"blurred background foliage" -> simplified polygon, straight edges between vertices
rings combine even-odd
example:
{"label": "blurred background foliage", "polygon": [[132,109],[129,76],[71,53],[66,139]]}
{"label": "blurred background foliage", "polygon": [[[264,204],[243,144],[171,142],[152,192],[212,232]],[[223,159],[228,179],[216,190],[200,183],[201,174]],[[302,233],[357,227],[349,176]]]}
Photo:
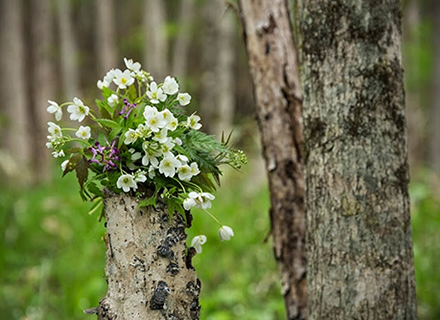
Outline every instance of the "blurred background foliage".
{"label": "blurred background foliage", "polygon": [[[194,226],[189,232],[189,239],[200,230],[209,237],[202,253],[193,260],[202,284],[201,302],[203,319],[215,320],[232,319],[283,319],[284,313],[277,268],[273,257],[269,229],[269,198],[259,144],[258,129],[254,119],[252,90],[240,28],[233,8],[221,0],[76,0],[0,0],[0,18],[4,26],[0,31],[0,180],[0,314],[2,319],[89,319],[81,310],[96,306],[106,292],[104,273],[105,258],[104,227],[96,215],[86,214],[93,204],[81,202],[75,177],[71,174],[61,179],[60,160],[53,160],[45,146],[47,123],[52,118],[46,112],[47,100],[70,101],[77,95],[91,106],[98,93],[96,83],[111,67],[123,68],[123,56],[137,60],[160,81],[168,74],[176,75],[184,91],[188,91],[193,97],[189,112],[197,110],[202,117],[205,131],[218,136],[234,128],[234,143],[248,154],[250,164],[240,172],[226,170],[211,212],[233,228],[236,235],[230,242],[220,243],[217,234],[217,229],[203,212],[194,211]],[[411,183],[412,216],[419,315],[422,320],[440,319],[440,113],[440,2],[435,0],[405,0],[404,5],[403,28],[403,57],[405,66]]]}

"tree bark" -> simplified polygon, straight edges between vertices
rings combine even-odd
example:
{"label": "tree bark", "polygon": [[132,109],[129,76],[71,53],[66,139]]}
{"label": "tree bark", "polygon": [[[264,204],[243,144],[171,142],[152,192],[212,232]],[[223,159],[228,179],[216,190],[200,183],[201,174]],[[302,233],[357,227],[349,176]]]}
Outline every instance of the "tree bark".
{"label": "tree bark", "polygon": [[274,252],[279,267],[287,317],[289,319],[306,319],[307,292],[306,283],[305,228],[303,158],[302,118],[301,113],[301,97],[298,74],[297,55],[293,40],[287,2],[283,0],[263,1],[241,0],[240,4],[241,16],[244,32],[244,38],[248,54],[249,65],[254,84],[257,116],[260,131],[270,190],[271,207],[270,212]]}
{"label": "tree bark", "polygon": [[309,296],[308,313],[310,319],[416,319],[416,307],[408,183],[409,183],[402,65],[401,60],[401,9],[399,0],[376,1],[326,0],[300,0],[298,13],[301,38],[304,132],[306,151],[307,264]]}
{"label": "tree bark", "polygon": [[108,293],[100,302],[99,306],[85,311],[89,314],[97,314],[99,319],[158,319],[192,320],[199,319],[200,308],[199,304],[200,282],[191,263],[191,259],[195,252],[194,248],[186,248],[185,219],[176,211],[171,219],[165,206],[159,202],[156,208],[143,208],[137,209],[138,202],[135,198],[125,194],[118,195],[110,194],[104,200],[104,210],[106,221],[107,235],[106,272],[108,287]]}

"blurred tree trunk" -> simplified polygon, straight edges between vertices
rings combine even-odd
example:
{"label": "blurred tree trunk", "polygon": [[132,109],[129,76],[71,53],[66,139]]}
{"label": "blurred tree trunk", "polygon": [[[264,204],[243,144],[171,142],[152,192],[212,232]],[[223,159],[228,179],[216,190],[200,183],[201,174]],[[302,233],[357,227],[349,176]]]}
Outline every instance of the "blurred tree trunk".
{"label": "blurred tree trunk", "polygon": [[181,3],[179,19],[178,23],[179,29],[178,29],[173,52],[173,63],[172,74],[176,76],[182,81],[187,76],[187,70],[188,54],[190,46],[191,34],[191,26],[193,22],[195,15],[195,0],[182,0]]}
{"label": "blurred tree trunk", "polygon": [[[0,79],[2,79],[0,89],[1,112],[0,117],[2,124],[1,137],[1,143],[2,155],[0,159],[0,172],[5,171],[7,175],[19,175],[19,177],[14,177],[14,181],[23,181],[24,184],[28,183],[29,165],[32,159],[31,140],[31,132],[28,125],[29,117],[27,109],[27,97],[26,82],[27,76],[25,72],[23,26],[21,1],[0,1],[0,18],[6,27],[0,29]],[[44,145],[45,139],[40,142],[40,147]],[[6,159],[3,157],[7,154]],[[6,160],[10,157],[10,161]]]}
{"label": "blurred tree trunk", "polygon": [[118,17],[115,14],[115,5],[113,0],[96,0],[96,7],[97,16],[96,27],[96,33],[95,50],[98,63],[98,75],[101,77],[112,68],[116,67],[117,60],[116,58],[117,54],[117,50],[115,37],[116,33],[115,28],[115,21]]}
{"label": "blurred tree trunk", "polygon": [[51,166],[52,162],[50,153],[44,146],[47,136],[47,122],[52,119],[46,110],[48,104],[47,100],[54,96],[54,84],[52,70],[52,62],[51,55],[53,35],[52,34],[52,15],[50,11],[50,1],[30,0],[28,9],[29,29],[29,44],[28,51],[30,54],[30,59],[29,82],[31,99],[30,108],[31,122],[30,126],[32,133],[31,137],[33,138],[32,145],[32,166],[35,173],[36,181],[42,181],[50,178]]}
{"label": "blurred tree trunk", "polygon": [[168,37],[166,31],[166,18],[165,1],[161,0],[146,0],[144,9],[145,11],[143,18],[144,18],[144,33],[145,37],[144,56],[144,63],[147,67],[146,70],[151,73],[154,78],[159,82],[163,80],[169,71],[168,50]]}
{"label": "blurred tree trunk", "polygon": [[56,4],[58,8],[58,20],[60,44],[60,58],[62,81],[63,100],[72,100],[75,96],[79,95],[79,80],[77,71],[78,67],[76,59],[77,57],[77,50],[75,36],[72,24],[72,11],[71,0],[58,0]]}
{"label": "blurred tree trunk", "polygon": [[138,204],[137,199],[125,194],[118,195],[110,194],[104,200],[104,211],[106,220],[107,236],[106,271],[108,290],[106,297],[101,300],[98,307],[84,311],[88,314],[97,314],[99,320],[122,319],[183,319],[194,320],[199,319],[200,308],[199,304],[200,282],[191,263],[191,258],[194,254],[194,248],[186,248],[185,221],[179,213],[175,212],[171,220],[167,208],[159,202],[156,208],[144,208],[136,209]]}
{"label": "blurred tree trunk", "polygon": [[217,116],[214,125],[213,132],[220,139],[224,131],[226,137],[232,130],[232,126],[235,108],[235,84],[234,68],[236,48],[235,49],[236,37],[235,15],[232,10],[228,10],[225,5],[225,2],[222,0],[222,17],[219,28],[217,73],[217,93],[218,103],[215,112]]}
{"label": "blurred tree trunk", "polygon": [[200,112],[206,123],[212,124],[204,130],[220,138],[223,131],[227,135],[231,131],[234,111],[235,109],[235,82],[234,71],[235,45],[234,47],[235,33],[233,14],[228,10],[223,0],[216,0],[214,1],[205,3],[203,9],[203,23],[205,27],[205,31],[203,35],[202,50],[203,57],[202,60],[203,70],[201,96],[201,107]]}
{"label": "blurred tree trunk", "polygon": [[274,252],[279,267],[287,319],[306,319],[307,297],[306,279],[305,226],[304,196],[303,151],[301,100],[296,49],[294,45],[287,2],[283,0],[261,1],[240,0],[241,17],[244,31],[244,38],[248,54],[250,71],[253,79],[258,123],[260,128],[263,149],[270,190],[271,207],[270,212]]}
{"label": "blurred tree trunk", "polygon": [[[406,109],[408,133],[408,153],[410,168],[415,168],[419,164],[424,161],[424,155],[426,155],[426,144],[423,143],[424,137],[424,125],[423,127],[424,117],[421,99],[422,87],[421,81],[416,77],[408,78],[412,75],[420,75],[420,66],[412,53],[407,50],[408,54],[403,56],[405,69],[407,75],[406,98]],[[419,36],[420,23],[419,0],[409,0],[406,4],[404,12],[403,27],[403,41],[407,47],[420,47],[420,34]]]}
{"label": "blurred tree trunk", "polygon": [[431,100],[430,117],[430,146],[429,159],[430,167],[438,174],[440,174],[440,1],[433,1],[433,15],[434,29],[433,33],[434,51],[434,55],[433,59],[434,63],[433,79]]}
{"label": "blurred tree trunk", "polygon": [[417,319],[408,183],[409,179],[408,170],[403,73],[401,61],[401,6],[399,0],[377,1],[355,1],[347,0],[335,2],[323,0],[298,1],[298,19],[302,41],[301,45],[303,92],[304,139],[306,146],[306,175],[308,306],[309,319]]}

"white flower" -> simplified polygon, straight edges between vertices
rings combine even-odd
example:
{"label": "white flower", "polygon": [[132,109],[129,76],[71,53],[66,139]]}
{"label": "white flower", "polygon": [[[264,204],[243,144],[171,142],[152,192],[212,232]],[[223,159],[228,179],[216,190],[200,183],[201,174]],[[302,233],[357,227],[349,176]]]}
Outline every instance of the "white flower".
{"label": "white flower", "polygon": [[155,133],[154,137],[152,139],[160,143],[164,143],[168,141],[168,135],[167,137],[168,130],[166,128],[162,128],[158,133]]}
{"label": "white flower", "polygon": [[177,138],[174,139],[174,143],[180,146],[182,145],[182,140],[181,139],[177,137]]}
{"label": "white flower", "polygon": [[50,104],[47,108],[47,112],[48,112],[51,114],[55,114],[55,119],[58,121],[60,121],[62,117],[62,110],[60,106],[55,102],[50,100],[48,100],[49,105]]}
{"label": "white flower", "polygon": [[128,150],[131,154],[131,160],[134,161],[139,160],[142,156],[140,152],[135,152],[137,151],[133,148],[131,148]]}
{"label": "white flower", "polygon": [[61,128],[60,126],[52,122],[48,122],[48,132],[52,135],[50,138],[50,139],[54,139],[57,138],[62,137],[62,133]]}
{"label": "white flower", "polygon": [[63,172],[66,170],[68,162],[69,162],[69,160],[65,160],[65,161],[61,163],[61,167]]}
{"label": "white flower", "polygon": [[200,254],[202,251],[202,247],[201,247],[205,242],[206,244],[207,239],[205,235],[199,235],[201,236],[196,236],[192,239],[191,246],[192,248],[193,246],[198,254]]}
{"label": "white flower", "polygon": [[194,163],[191,163],[190,167],[191,175],[194,176],[198,175],[200,172],[200,171],[196,162],[192,162]]}
{"label": "white flower", "polygon": [[162,128],[166,126],[166,122],[163,117],[163,113],[156,111],[158,110],[154,107],[146,106],[144,111],[143,114],[146,121],[145,125],[153,132],[157,132]]}
{"label": "white flower", "polygon": [[134,181],[137,182],[145,182],[147,179],[144,172],[143,172],[139,170],[139,171],[136,172],[134,177]]}
{"label": "white flower", "polygon": [[157,158],[162,154],[156,150],[158,144],[154,143],[149,143],[146,141],[142,143],[142,147],[146,154],[145,154],[142,159],[142,163],[145,167],[149,164],[155,168],[157,168],[159,164],[159,162]]}
{"label": "white flower", "polygon": [[75,97],[73,100],[73,104],[68,106],[67,110],[70,114],[71,112],[70,119],[73,120],[78,120],[78,122],[81,122],[89,113],[89,107],[85,106],[83,102],[79,99]]}
{"label": "white flower", "polygon": [[186,165],[183,165],[177,168],[177,170],[179,179],[183,181],[190,181],[192,177],[191,170],[190,166]]}
{"label": "white flower", "polygon": [[114,106],[118,103],[119,99],[119,98],[116,94],[112,94],[107,100],[109,104],[109,105],[113,107]]}
{"label": "white flower", "polygon": [[168,95],[164,94],[162,88],[158,88],[156,82],[152,81],[149,87],[149,89],[146,93],[151,103],[156,104],[157,104],[166,100],[167,96]]}
{"label": "white flower", "polygon": [[230,240],[231,237],[234,236],[234,232],[233,232],[232,228],[231,228],[227,226],[222,226],[219,230],[219,236],[221,240],[222,241],[226,240],[226,241]]}
{"label": "white flower", "polygon": [[135,80],[128,69],[123,72],[121,70],[117,69],[115,70],[114,71],[114,77],[113,82],[121,89],[125,89],[134,83]]}
{"label": "white flower", "polygon": [[172,131],[173,131],[177,128],[178,124],[178,119],[174,117],[174,116],[170,111],[169,109],[166,109],[161,112],[166,123],[166,128]]}
{"label": "white flower", "polygon": [[129,192],[131,187],[134,191],[135,190],[137,189],[137,185],[132,175],[126,174],[124,174],[119,177],[117,181],[117,187],[121,189],[123,189],[124,192]]}
{"label": "white flower", "polygon": [[129,144],[133,143],[138,139],[139,135],[136,131],[130,128],[125,134],[125,137],[124,144],[128,145]]}
{"label": "white flower", "polygon": [[91,136],[91,128],[88,126],[80,126],[78,130],[75,134],[78,138],[84,139],[86,140],[90,138]]}
{"label": "white flower", "polygon": [[171,153],[171,151],[174,147],[175,145],[172,138],[168,138],[167,141],[161,144],[161,151],[164,155],[167,154]]}
{"label": "white flower", "polygon": [[197,205],[196,201],[192,198],[188,198],[190,197],[186,198],[183,202],[183,206],[185,210],[190,210],[191,208],[196,206]]}
{"label": "white flower", "polygon": [[185,106],[189,104],[191,100],[191,96],[187,93],[179,93],[177,97],[177,100],[180,102],[178,103],[182,106]]}
{"label": "white flower", "polygon": [[115,69],[110,69],[106,74],[103,80],[104,85],[107,87],[109,86],[111,82],[115,79]]}
{"label": "white flower", "polygon": [[[194,200],[194,202],[190,200],[186,201],[188,207],[190,204],[192,208],[192,206],[199,208],[207,209],[211,208],[211,204],[210,200],[214,200],[215,196],[209,193],[204,192],[202,193],[191,192],[188,194],[188,198]],[[183,203],[185,208],[185,200]],[[184,208],[188,211],[189,209]],[[195,202],[195,205],[192,204]]]}
{"label": "white flower", "polygon": [[138,62],[133,62],[133,60],[132,59],[128,59],[124,58],[124,62],[127,68],[128,69],[136,72],[140,70],[141,66],[142,65]]}
{"label": "white flower", "polygon": [[166,177],[171,177],[175,176],[176,168],[180,166],[180,162],[172,155],[170,154],[166,156],[165,156],[160,163],[158,168],[160,173],[164,175]]}
{"label": "white flower", "polygon": [[194,114],[187,118],[187,126],[192,129],[197,130],[199,130],[202,126],[202,124],[198,123],[201,119],[199,115]]}
{"label": "white flower", "polygon": [[178,84],[174,78],[169,76],[167,76],[164,81],[163,85],[163,89],[164,93],[171,95],[172,95],[178,92],[179,88]]}
{"label": "white flower", "polygon": [[176,157],[181,163],[183,165],[187,164],[188,160],[188,158],[184,155],[179,154],[179,155],[176,156]]}
{"label": "white flower", "polygon": [[65,155],[64,151],[62,150],[58,152],[56,151],[52,152],[53,157],[57,158],[60,157],[64,157]]}

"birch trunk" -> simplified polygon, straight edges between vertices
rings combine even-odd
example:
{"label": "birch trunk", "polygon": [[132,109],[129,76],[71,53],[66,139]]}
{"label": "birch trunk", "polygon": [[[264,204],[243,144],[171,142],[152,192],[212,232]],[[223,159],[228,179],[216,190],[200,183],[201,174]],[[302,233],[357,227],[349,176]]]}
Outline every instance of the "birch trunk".
{"label": "birch trunk", "polygon": [[416,308],[411,227],[409,207],[407,146],[402,66],[401,61],[401,9],[399,0],[375,1],[354,1],[300,0],[299,5],[299,23],[302,42],[302,60],[304,135],[306,143],[306,153],[307,263],[309,296],[308,305],[309,319],[416,319]]}
{"label": "birch trunk", "polygon": [[263,1],[240,0],[241,17],[244,31],[244,38],[248,54],[250,71],[253,79],[258,123],[259,124],[266,167],[269,182],[271,206],[270,212],[274,252],[279,267],[287,319],[306,319],[307,296],[306,279],[304,193],[302,120],[301,111],[301,97],[297,61],[297,55],[293,40],[287,2],[283,0]]}
{"label": "birch trunk", "polygon": [[112,319],[157,319],[192,320],[199,319],[200,308],[199,304],[200,282],[191,263],[191,259],[194,254],[194,248],[187,249],[185,242],[186,238],[185,230],[187,226],[182,216],[176,212],[171,220],[166,207],[159,203],[156,209],[144,208],[137,209],[138,202],[135,198],[125,194],[117,195],[113,194],[104,199],[104,210],[106,221],[107,235],[106,272],[108,287],[108,293],[100,302],[98,307],[86,310],[85,313],[98,315],[98,319],[108,320]]}

